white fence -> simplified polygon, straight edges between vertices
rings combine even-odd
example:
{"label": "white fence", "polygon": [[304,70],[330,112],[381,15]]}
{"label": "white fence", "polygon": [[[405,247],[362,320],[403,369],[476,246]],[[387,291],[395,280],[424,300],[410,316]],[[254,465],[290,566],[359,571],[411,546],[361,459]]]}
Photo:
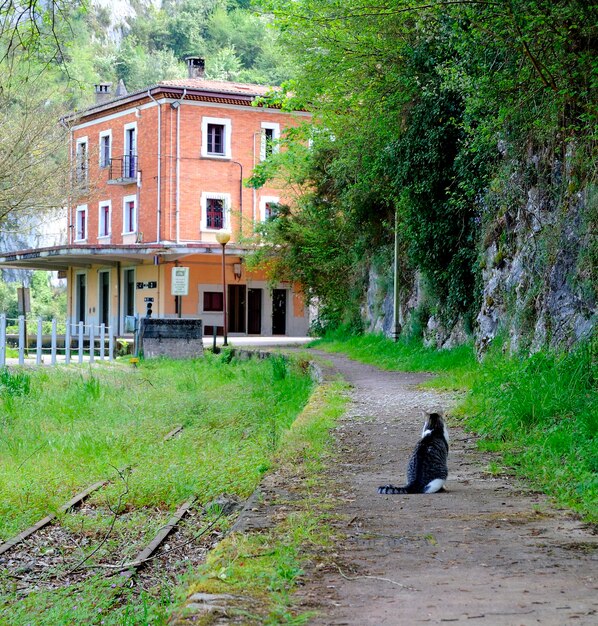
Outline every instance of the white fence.
{"label": "white fence", "polygon": [[[58,333],[58,322],[54,318],[50,323],[50,333],[44,333],[44,323],[43,318],[27,319],[23,316],[13,319],[7,318],[5,314],[0,314],[0,368],[7,364],[7,349],[11,343],[18,352],[18,364],[33,363],[39,365],[43,363],[54,365],[58,363],[64,364],[90,362],[107,360],[112,361],[114,353],[114,337],[110,326],[86,324],[69,320],[60,324],[65,333]],[[7,329],[17,331],[8,333]]]}

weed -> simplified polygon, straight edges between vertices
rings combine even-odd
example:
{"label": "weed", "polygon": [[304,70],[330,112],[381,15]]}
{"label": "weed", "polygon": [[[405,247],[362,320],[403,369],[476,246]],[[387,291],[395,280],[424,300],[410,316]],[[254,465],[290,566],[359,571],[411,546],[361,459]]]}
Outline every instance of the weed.
{"label": "weed", "polygon": [[231,347],[223,346],[220,351],[220,359],[221,363],[226,364],[230,364],[233,359],[234,355],[234,351]]}
{"label": "weed", "polygon": [[101,384],[99,378],[95,377],[91,371],[89,375],[86,379],[82,377],[82,390],[85,395],[92,399],[96,400],[100,397],[101,391]]}
{"label": "weed", "polygon": [[19,371],[19,370],[12,372],[7,368],[2,368],[0,371],[0,396],[5,397],[23,396],[29,394],[31,385],[31,379],[30,375],[23,371]]}
{"label": "weed", "polygon": [[273,381],[278,381],[283,380],[287,377],[288,369],[288,359],[281,355],[274,355],[269,359],[272,366]]}
{"label": "weed", "polygon": [[502,474],[502,469],[500,465],[495,461],[490,461],[487,466],[486,471],[493,476],[498,476]]}

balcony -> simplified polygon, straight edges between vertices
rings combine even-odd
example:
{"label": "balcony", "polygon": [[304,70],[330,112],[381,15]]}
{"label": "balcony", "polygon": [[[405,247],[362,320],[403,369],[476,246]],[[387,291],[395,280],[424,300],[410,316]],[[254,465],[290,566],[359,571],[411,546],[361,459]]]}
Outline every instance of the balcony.
{"label": "balcony", "polygon": [[138,168],[138,156],[130,154],[115,158],[110,159],[108,180],[108,184],[123,185],[131,184],[137,182]]}

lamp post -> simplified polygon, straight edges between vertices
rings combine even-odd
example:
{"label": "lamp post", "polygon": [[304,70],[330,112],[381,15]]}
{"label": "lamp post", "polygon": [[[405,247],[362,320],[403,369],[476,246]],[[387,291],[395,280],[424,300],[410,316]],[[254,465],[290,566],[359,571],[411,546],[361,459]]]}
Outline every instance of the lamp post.
{"label": "lamp post", "polygon": [[393,299],[394,303],[393,310],[393,318],[391,336],[394,342],[398,342],[401,333],[400,314],[400,301],[399,278],[399,255],[398,216],[398,210],[395,208],[394,248],[393,276],[394,288]]}
{"label": "lamp post", "polygon": [[225,264],[225,247],[230,239],[230,233],[223,230],[221,230],[216,233],[216,239],[222,247],[222,275],[223,297],[223,312],[224,316],[223,337],[224,339],[223,346],[227,346],[227,310],[226,287]]}

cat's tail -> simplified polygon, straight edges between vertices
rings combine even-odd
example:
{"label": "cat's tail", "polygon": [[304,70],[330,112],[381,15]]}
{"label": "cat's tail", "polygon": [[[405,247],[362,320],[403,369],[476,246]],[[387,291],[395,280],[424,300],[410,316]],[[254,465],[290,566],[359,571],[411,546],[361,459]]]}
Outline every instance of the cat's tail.
{"label": "cat's tail", "polygon": [[378,487],[378,494],[404,494],[413,493],[409,485],[402,487],[396,487],[392,485],[387,485]]}

